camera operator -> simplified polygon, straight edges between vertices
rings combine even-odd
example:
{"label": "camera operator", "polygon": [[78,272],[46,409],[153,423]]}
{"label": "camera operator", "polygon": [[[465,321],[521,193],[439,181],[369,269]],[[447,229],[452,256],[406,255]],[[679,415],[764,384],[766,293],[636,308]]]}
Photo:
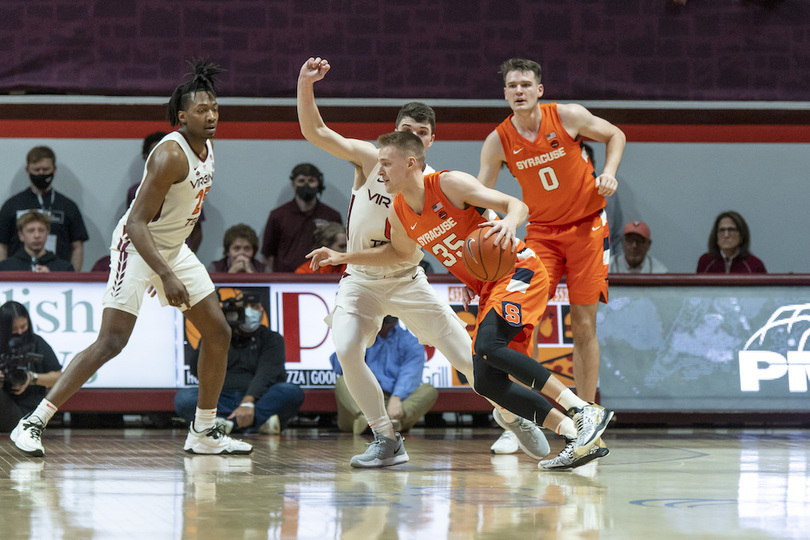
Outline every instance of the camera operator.
{"label": "camera operator", "polygon": [[[303,391],[296,385],[288,382],[285,367],[285,346],[283,337],[261,324],[263,311],[259,298],[239,293],[236,297],[222,302],[226,319],[233,329],[224,384],[217,405],[218,423],[223,424],[227,433],[236,427],[243,430],[268,434],[276,434],[286,427],[287,421],[297,413],[304,400]],[[198,389],[194,387],[180,389],[175,397],[175,409],[178,415],[190,422],[194,417]],[[191,373],[196,376],[198,352],[194,351],[190,359]]]}
{"label": "camera operator", "polygon": [[47,388],[54,385],[61,375],[61,367],[51,347],[38,335],[34,334],[29,313],[23,305],[14,301],[10,301],[0,306],[0,378],[3,386],[0,395],[0,432],[10,432],[17,424],[22,417],[34,411],[39,403],[46,396]]}

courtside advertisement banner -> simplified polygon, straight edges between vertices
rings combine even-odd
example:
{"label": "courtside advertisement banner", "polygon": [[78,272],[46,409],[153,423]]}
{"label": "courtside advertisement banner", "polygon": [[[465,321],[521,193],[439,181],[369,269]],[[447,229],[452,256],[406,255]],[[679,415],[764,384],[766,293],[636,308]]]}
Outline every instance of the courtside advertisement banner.
{"label": "courtside advertisement banner", "polygon": [[[39,335],[51,346],[64,369],[77,354],[95,341],[102,319],[101,300],[107,283],[98,282],[1,282],[0,287],[0,304],[13,300],[22,303],[30,313],[34,333]],[[156,298],[145,296],[132,336],[121,354],[107,363],[85,383],[84,388],[171,388],[179,385],[178,369],[183,357],[183,316],[174,308],[162,308]]]}
{"label": "courtside advertisement banner", "polygon": [[611,286],[610,304],[599,308],[597,329],[601,350],[600,393],[604,406],[621,410],[666,411],[810,411],[810,287],[633,287]]}

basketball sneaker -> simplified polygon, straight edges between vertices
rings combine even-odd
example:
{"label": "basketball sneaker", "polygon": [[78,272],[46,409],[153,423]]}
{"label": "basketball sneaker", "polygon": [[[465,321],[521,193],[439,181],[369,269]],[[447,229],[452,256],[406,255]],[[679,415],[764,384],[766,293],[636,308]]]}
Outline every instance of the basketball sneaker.
{"label": "basketball sneaker", "polygon": [[540,460],[549,453],[550,448],[546,438],[538,426],[534,423],[517,415],[516,420],[511,423],[505,421],[496,407],[493,411],[493,417],[500,427],[510,431],[514,434],[521,449],[533,459]]}
{"label": "basketball sneaker", "polygon": [[280,434],[281,430],[280,417],[276,414],[271,416],[259,427],[258,432],[262,434]]}
{"label": "basketball sneaker", "polygon": [[37,417],[33,417],[29,414],[21,419],[11,433],[10,438],[21,451],[29,456],[38,457],[44,456],[44,449],[40,438],[45,427]]}
{"label": "basketball sneaker", "polygon": [[586,464],[598,458],[604,457],[609,454],[609,450],[604,444],[601,438],[596,440],[591,446],[583,455],[577,456],[574,453],[576,443],[575,439],[565,438],[566,442],[565,446],[558,456],[549,460],[540,461],[537,467],[548,470],[558,470],[573,469]]}
{"label": "basketball sneaker", "polygon": [[229,419],[217,416],[214,421],[216,425],[222,426],[225,433],[229,435],[232,431],[235,425],[235,423]]}
{"label": "basketball sneaker", "polygon": [[232,438],[225,433],[225,427],[221,424],[216,424],[212,427],[201,432],[195,431],[193,421],[189,428],[189,432],[184,447],[185,451],[192,454],[250,454],[253,450],[252,445]]}
{"label": "basketball sneaker", "polygon": [[513,454],[519,449],[517,438],[513,432],[507,429],[503,431],[501,435],[490,447],[491,453],[500,455]]}
{"label": "basketball sneaker", "polygon": [[577,437],[575,441],[575,446],[573,451],[575,456],[579,456],[585,454],[602,434],[607,427],[614,413],[594,403],[590,403],[583,408],[574,410],[572,417],[577,430]]}
{"label": "basketball sneaker", "polygon": [[405,450],[402,437],[400,433],[395,433],[395,439],[391,439],[374,432],[374,441],[367,443],[367,447],[364,453],[353,457],[350,462],[350,466],[358,468],[377,468],[399,464],[409,461],[409,457]]}

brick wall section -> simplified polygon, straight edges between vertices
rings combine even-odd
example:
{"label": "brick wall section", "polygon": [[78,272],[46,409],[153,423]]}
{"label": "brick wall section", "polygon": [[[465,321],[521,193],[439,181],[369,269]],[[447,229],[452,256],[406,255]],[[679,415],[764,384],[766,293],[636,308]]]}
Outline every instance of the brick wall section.
{"label": "brick wall section", "polygon": [[681,8],[660,0],[562,0],[550,1],[458,0],[316,0],[230,0],[224,3],[208,0],[3,0],[0,6],[0,92],[167,95],[187,70],[185,59],[205,55],[228,69],[220,93],[232,96],[293,97],[298,69],[306,56],[323,55],[332,61],[333,71],[319,87],[320,96],[361,97],[500,98],[502,85],[496,68],[510,55],[538,59],[544,67],[547,98],[565,99],[807,100],[806,89],[810,84],[810,1],[788,0],[769,10],[751,0],[692,0]]}

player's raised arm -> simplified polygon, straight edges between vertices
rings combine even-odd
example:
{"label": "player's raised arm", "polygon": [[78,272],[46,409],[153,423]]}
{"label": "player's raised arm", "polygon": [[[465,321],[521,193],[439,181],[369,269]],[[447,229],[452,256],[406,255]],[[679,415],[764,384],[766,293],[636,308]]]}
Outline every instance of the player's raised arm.
{"label": "player's raised arm", "polygon": [[460,171],[450,171],[442,174],[440,182],[442,190],[454,206],[461,208],[472,206],[491,209],[506,214],[503,219],[490,221],[480,226],[491,226],[492,230],[485,235],[485,239],[494,235],[494,243],[500,243],[503,249],[511,248],[514,252],[520,240],[516,237],[516,228],[524,222],[528,214],[528,206],[516,198],[486,187],[477,182],[475,178],[468,174]]}
{"label": "player's raised arm", "polygon": [[565,129],[575,138],[583,136],[593,140],[605,143],[606,147],[606,157],[603,170],[595,182],[600,195],[609,196],[615,192],[618,186],[615,176],[621,161],[626,142],[625,134],[618,127],[603,119],[592,114],[584,107],[578,104],[558,104],[558,113]]}
{"label": "player's raised arm", "polygon": [[366,141],[345,138],[327,126],[324,122],[315,101],[314,90],[314,83],[324,78],[331,67],[327,60],[319,58],[309,58],[301,68],[298,80],[297,91],[297,112],[302,133],[307,140],[322,149],[339,158],[361,167],[367,176],[376,165],[377,150],[374,145]]}
{"label": "player's raised arm", "polygon": [[480,167],[478,177],[478,181],[485,186],[489,188],[494,188],[497,180],[500,169],[505,161],[505,157],[502,145],[497,131],[493,131],[485,140],[481,151],[480,162]]}
{"label": "player's raised arm", "polygon": [[188,161],[183,151],[176,142],[166,142],[155,149],[147,162],[146,174],[126,223],[126,232],[138,253],[163,281],[167,300],[174,305],[189,304],[189,297],[186,289],[160,254],[148,227],[148,223],[158,216],[171,185],[186,178],[188,174]]}

